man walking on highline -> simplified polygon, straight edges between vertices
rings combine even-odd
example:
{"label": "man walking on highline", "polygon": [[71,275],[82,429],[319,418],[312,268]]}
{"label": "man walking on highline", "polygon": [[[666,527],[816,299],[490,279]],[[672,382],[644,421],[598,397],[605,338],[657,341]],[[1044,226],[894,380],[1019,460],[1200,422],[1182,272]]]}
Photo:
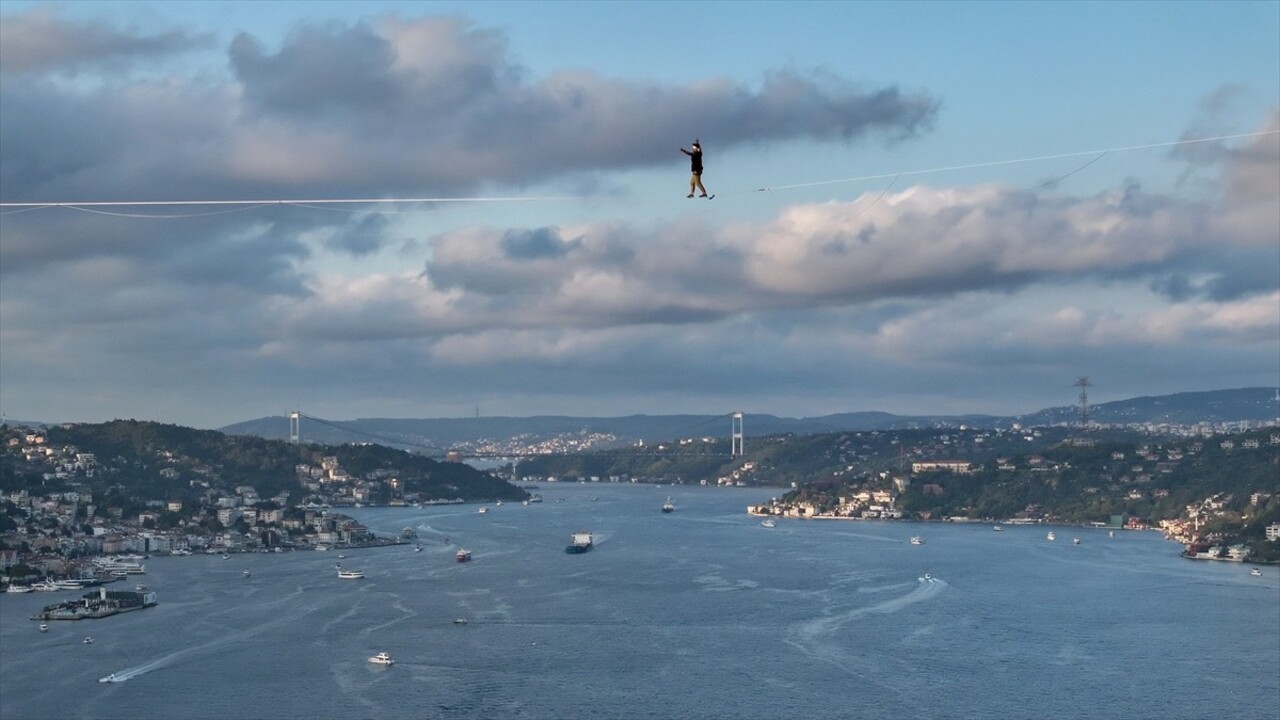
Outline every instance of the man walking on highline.
{"label": "man walking on highline", "polygon": [[701,175],[703,171],[702,152],[699,141],[696,137],[689,150],[682,148],[679,150],[690,157],[691,163],[690,193],[686,196],[693,199],[695,190],[700,191],[700,197],[707,198],[709,197],[706,190],[701,181]]}

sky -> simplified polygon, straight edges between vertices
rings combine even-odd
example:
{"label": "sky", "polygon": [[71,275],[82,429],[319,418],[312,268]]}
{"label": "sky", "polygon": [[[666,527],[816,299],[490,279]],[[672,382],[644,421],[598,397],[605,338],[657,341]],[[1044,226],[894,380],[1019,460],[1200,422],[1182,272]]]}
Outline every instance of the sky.
{"label": "sky", "polygon": [[[796,417],[848,412],[1020,414],[1076,402],[1078,377],[1089,377],[1091,402],[1196,390],[1280,385],[1280,2],[466,2],[0,2],[0,386],[0,414],[12,420],[99,422],[124,417],[206,428],[295,411],[322,418],[765,413]],[[705,151],[704,183],[715,199],[689,199],[689,147],[696,137]],[[315,204],[22,206],[15,203],[229,202],[323,200]],[[428,199],[432,202],[335,203],[331,201]]]}

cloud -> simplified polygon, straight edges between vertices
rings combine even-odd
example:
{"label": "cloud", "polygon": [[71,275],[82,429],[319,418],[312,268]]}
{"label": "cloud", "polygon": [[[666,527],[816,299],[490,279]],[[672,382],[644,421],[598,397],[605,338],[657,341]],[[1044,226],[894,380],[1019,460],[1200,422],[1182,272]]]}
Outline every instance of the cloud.
{"label": "cloud", "polygon": [[35,7],[25,11],[5,14],[0,27],[0,74],[11,75],[57,72],[72,73],[95,68],[116,68],[209,46],[212,39],[208,34],[177,31],[147,34],[134,30],[121,30],[103,22],[76,22],[62,18],[57,8]]}
{"label": "cloud", "polygon": [[[345,417],[357,412],[433,414],[471,405],[565,411],[584,394],[607,391],[619,412],[741,407],[748,392],[757,409],[871,407],[890,392],[918,399],[917,411],[941,410],[957,382],[980,391],[1046,373],[1071,379],[1102,363],[1139,387],[1183,377],[1193,387],[1274,373],[1280,296],[1280,142],[1271,134],[1184,158],[1214,192],[1187,197],[1151,192],[1135,182],[1085,196],[991,184],[951,187],[919,185],[838,201],[756,206],[742,215],[636,213],[602,220],[603,207],[529,220],[451,226],[434,216],[417,226],[391,213],[327,213],[305,208],[110,209],[118,218],[54,208],[0,216],[0,336],[7,397],[59,397],[108,410],[152,401],[169,409],[208,387],[230,421],[269,397],[312,398],[324,387]],[[714,77],[683,83],[642,82],[567,70],[536,78],[510,57],[504,34],[454,19],[427,18],[300,26],[276,48],[243,33],[226,48],[231,75],[130,79],[125,58],[158,57],[198,38],[145,35],[100,24],[34,23],[23,13],[28,31],[60,48],[68,31],[153,41],[126,51],[86,43],[85,57],[4,48],[0,185],[6,200],[425,196],[554,179],[577,183],[597,173],[667,164],[691,127],[718,127],[709,153],[796,140],[897,142],[926,132],[941,108],[935,97],[887,86],[864,88],[833,74],[779,69],[753,85]],[[417,249],[410,264],[387,262],[397,241]],[[51,81],[70,70],[97,73],[97,83]],[[166,220],[126,217],[145,213],[184,215]],[[1280,128],[1275,112],[1261,126]]]}

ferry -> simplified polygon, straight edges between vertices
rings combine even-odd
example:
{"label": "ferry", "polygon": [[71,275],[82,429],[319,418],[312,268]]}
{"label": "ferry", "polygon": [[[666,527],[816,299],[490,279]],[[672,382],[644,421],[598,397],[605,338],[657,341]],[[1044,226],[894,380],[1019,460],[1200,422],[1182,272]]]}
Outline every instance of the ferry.
{"label": "ferry", "polygon": [[910,544],[915,545],[920,545],[924,544],[923,538],[920,536],[913,536],[910,540]]}
{"label": "ferry", "polygon": [[388,653],[384,652],[381,652],[369,658],[369,662],[375,664],[387,666],[393,665],[394,661]]}
{"label": "ferry", "polygon": [[464,549],[459,549],[456,554],[456,558],[457,562],[462,563],[468,562],[472,559],[472,554],[470,550]]}
{"label": "ferry", "polygon": [[675,507],[673,503],[672,499],[669,495],[666,500],[661,509],[663,513],[670,513],[674,511]]}
{"label": "ferry", "polygon": [[571,537],[571,543],[565,548],[565,552],[571,554],[579,554],[587,552],[593,548],[593,535],[589,532],[575,532]]}
{"label": "ferry", "polygon": [[337,574],[338,577],[344,579],[361,579],[365,577],[363,572],[355,570],[344,570],[340,569]]}

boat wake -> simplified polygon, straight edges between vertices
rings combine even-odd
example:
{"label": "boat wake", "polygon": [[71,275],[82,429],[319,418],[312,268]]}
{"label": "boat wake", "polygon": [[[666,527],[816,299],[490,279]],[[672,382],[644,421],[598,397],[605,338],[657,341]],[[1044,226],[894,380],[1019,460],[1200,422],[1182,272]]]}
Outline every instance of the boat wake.
{"label": "boat wake", "polygon": [[903,594],[869,605],[854,607],[800,623],[792,629],[786,642],[807,655],[830,662],[846,670],[851,670],[846,663],[852,656],[844,649],[845,639],[843,631],[859,619],[869,615],[896,613],[913,605],[931,600],[943,592],[949,586],[944,580],[926,575],[918,578],[913,587]]}

